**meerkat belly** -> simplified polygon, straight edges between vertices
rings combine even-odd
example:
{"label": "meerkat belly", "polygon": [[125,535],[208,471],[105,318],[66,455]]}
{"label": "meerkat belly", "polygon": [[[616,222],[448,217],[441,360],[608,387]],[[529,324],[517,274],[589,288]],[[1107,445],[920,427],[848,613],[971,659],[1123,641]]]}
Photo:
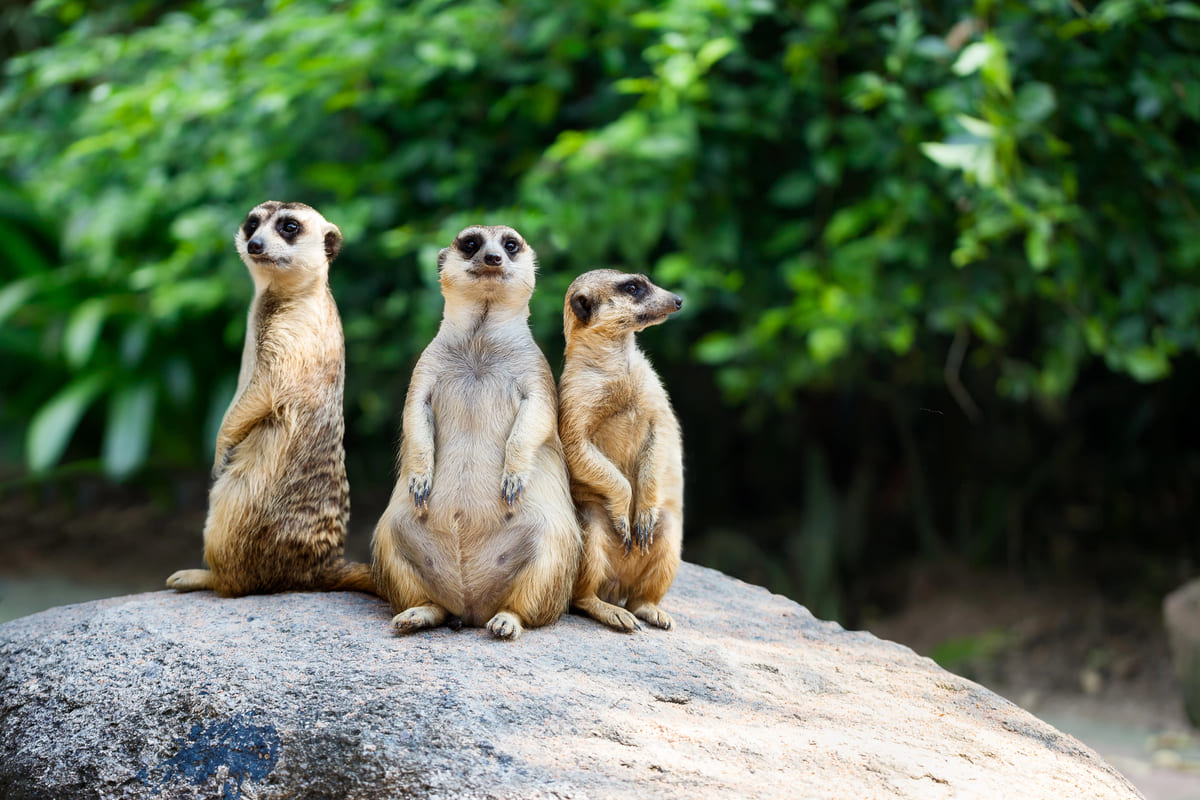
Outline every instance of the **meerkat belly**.
{"label": "meerkat belly", "polygon": [[288,542],[286,549],[274,551],[276,561],[324,562],[328,554],[342,546],[349,509],[348,489],[342,458],[340,424],[317,424],[304,419],[307,438],[289,435],[288,427],[273,416],[254,427],[244,441],[233,448],[225,469],[214,484],[211,495],[210,518],[219,513],[221,525],[211,525],[213,545],[235,533],[229,544],[255,549]]}
{"label": "meerkat belly", "polygon": [[503,513],[500,486],[507,440],[517,412],[516,394],[508,381],[496,376],[477,378],[471,373],[463,375],[448,375],[440,380],[432,398],[435,426],[435,456],[434,479],[431,497],[431,515],[435,509],[450,515],[490,518]]}
{"label": "meerkat belly", "polygon": [[529,559],[527,537],[514,529],[514,513],[503,500],[501,487],[506,445],[520,403],[510,377],[498,370],[473,368],[440,375],[432,400],[435,429],[435,463],[427,526],[441,555],[437,582],[448,609],[469,625],[483,625],[495,612],[516,570]]}
{"label": "meerkat belly", "polygon": [[605,419],[595,432],[593,440],[597,448],[628,478],[635,476],[638,459],[646,433],[645,423],[631,410],[616,412]]}

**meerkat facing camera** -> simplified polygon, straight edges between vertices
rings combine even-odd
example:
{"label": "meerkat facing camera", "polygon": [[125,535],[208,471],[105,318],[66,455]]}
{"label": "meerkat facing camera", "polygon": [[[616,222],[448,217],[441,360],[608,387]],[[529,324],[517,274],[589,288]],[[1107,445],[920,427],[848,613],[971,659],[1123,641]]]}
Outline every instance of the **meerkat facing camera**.
{"label": "meerkat facing camera", "polygon": [[638,627],[636,617],[660,628],[672,628],[672,618],[657,605],[673,582],[681,559],[683,488],[681,431],[664,387],[635,340],[635,333],[663,321],[682,306],[681,298],[654,285],[645,276],[596,269],[578,277],[568,288],[564,303],[565,362],[559,386],[560,433],[570,470],[572,494],[580,514],[584,538],[584,554],[572,601],[573,607],[616,630],[631,631]]}
{"label": "meerkat facing camera", "polygon": [[380,592],[392,605],[394,626],[401,634],[439,625],[452,617],[469,626],[485,625],[495,637],[514,639],[526,628],[549,624],[567,610],[579,558],[580,536],[558,432],[555,385],[548,363],[532,337],[527,320],[535,279],[535,253],[515,230],[501,226],[471,226],[439,253],[438,270],[444,301],[443,323],[415,366],[403,411],[399,474],[389,505],[377,525],[373,541],[373,571]]}
{"label": "meerkat facing camera", "polygon": [[236,234],[236,247],[254,282],[255,292],[249,312],[237,390],[218,431],[214,475],[204,533],[204,557],[210,568],[177,571],[167,579],[167,587],[182,591],[211,589],[223,597],[298,590],[350,590],[376,593],[368,566],[342,559],[350,504],[343,449],[344,340],[339,316],[328,282],[329,264],[339,253],[343,237],[338,228],[306,204],[269,201],[252,208]]}

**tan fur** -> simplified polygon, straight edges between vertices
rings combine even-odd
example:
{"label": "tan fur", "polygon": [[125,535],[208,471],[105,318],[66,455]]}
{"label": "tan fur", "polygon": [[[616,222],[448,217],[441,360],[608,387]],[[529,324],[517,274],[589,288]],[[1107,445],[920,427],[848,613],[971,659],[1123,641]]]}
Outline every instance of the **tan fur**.
{"label": "tan fur", "polygon": [[167,587],[182,591],[211,589],[223,597],[294,590],[351,590],[375,593],[369,567],[342,560],[350,497],[344,465],[343,430],[344,343],[339,315],[328,284],[329,263],[341,248],[340,230],[307,205],[269,201],[253,208],[236,235],[236,248],[254,280],[255,294],[250,309],[237,390],[219,430],[204,538],[204,557],[210,569],[179,570],[167,579]]}
{"label": "tan fur", "polygon": [[656,373],[636,343],[634,333],[661,321],[682,306],[682,299],[650,283],[644,276],[597,269],[580,276],[569,287],[564,304],[565,363],[559,387],[560,433],[571,476],[571,491],[580,513],[584,538],[584,557],[571,601],[578,610],[617,630],[631,631],[638,627],[635,617],[661,628],[670,628],[674,621],[658,605],[673,581],[681,559],[683,487],[681,431],[667,395]]}
{"label": "tan fur", "polygon": [[373,542],[375,580],[396,614],[392,623],[402,633],[438,625],[453,617],[469,626],[485,625],[498,638],[517,638],[524,628],[549,624],[567,610],[580,552],[580,532],[571,499],[565,462],[557,432],[556,391],[548,364],[532,337],[527,321],[535,277],[535,253],[512,228],[475,226],[465,229],[439,256],[439,273],[445,304],[442,326],[415,366],[404,408],[399,477],[388,507],[377,525]]}

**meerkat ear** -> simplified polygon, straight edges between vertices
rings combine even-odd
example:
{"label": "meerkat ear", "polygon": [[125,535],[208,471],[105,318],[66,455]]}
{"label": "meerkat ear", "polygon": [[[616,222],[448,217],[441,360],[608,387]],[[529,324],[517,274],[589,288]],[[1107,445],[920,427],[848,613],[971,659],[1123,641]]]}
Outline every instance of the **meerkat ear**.
{"label": "meerkat ear", "polygon": [[325,233],[324,240],[324,248],[327,259],[330,263],[337,257],[341,249],[343,238],[339,229],[335,226],[330,224]]}
{"label": "meerkat ear", "polygon": [[570,302],[570,306],[578,321],[586,326],[592,315],[593,308],[591,299],[585,293],[579,292],[571,297]]}
{"label": "meerkat ear", "polygon": [[450,248],[442,248],[439,252],[437,263],[437,268],[439,276],[443,270],[443,268],[448,256]]}

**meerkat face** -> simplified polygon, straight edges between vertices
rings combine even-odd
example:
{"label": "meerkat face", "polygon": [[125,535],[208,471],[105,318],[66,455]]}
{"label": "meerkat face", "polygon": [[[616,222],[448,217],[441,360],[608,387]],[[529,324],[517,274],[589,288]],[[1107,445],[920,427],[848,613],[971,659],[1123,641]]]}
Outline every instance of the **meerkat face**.
{"label": "meerkat face", "polygon": [[444,290],[462,289],[468,291],[481,291],[488,295],[506,292],[511,289],[519,289],[518,295],[527,300],[533,291],[536,266],[536,254],[517,231],[507,226],[470,226],[459,233],[450,246],[441,250],[438,259],[438,272]]}
{"label": "meerkat face", "polygon": [[329,264],[340,252],[342,237],[341,231],[314,209],[302,203],[267,201],[252,209],[237,232],[235,239],[239,254],[253,275],[276,275],[294,270],[326,272]]}
{"label": "meerkat face", "polygon": [[682,298],[655,285],[643,275],[622,273],[615,270],[593,270],[577,278],[568,288],[564,305],[564,328],[568,335],[586,330],[605,335],[614,336],[627,332],[636,332],[663,321],[670,315],[682,307]]}

